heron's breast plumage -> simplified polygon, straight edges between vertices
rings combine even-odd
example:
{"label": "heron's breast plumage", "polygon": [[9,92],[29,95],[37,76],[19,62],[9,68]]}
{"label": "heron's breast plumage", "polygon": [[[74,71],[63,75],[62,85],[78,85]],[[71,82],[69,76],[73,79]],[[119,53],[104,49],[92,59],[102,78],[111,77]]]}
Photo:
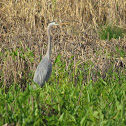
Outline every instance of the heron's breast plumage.
{"label": "heron's breast plumage", "polygon": [[52,70],[52,65],[50,60],[46,57],[45,56],[39,64],[36,70],[34,77],[34,82],[35,82],[41,86],[42,87],[43,86],[45,82],[47,82],[51,74]]}

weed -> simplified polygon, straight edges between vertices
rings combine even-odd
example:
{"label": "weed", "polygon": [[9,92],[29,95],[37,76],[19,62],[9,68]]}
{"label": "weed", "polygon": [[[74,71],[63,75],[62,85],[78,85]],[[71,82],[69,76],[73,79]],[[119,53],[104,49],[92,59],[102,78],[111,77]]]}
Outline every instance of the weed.
{"label": "weed", "polygon": [[39,86],[34,90],[33,87],[34,82],[30,81],[27,81],[27,86],[24,92],[18,84],[12,85],[9,89],[7,93],[4,90],[4,88],[0,88],[0,125],[6,124],[33,125],[117,125],[122,124],[120,125],[125,125],[125,115],[126,117],[125,108],[125,99],[126,95],[125,92],[126,82],[124,74],[120,72],[121,80],[120,84],[119,77],[119,73],[114,71],[111,69],[104,81],[99,75],[99,79],[94,83],[91,78],[87,83],[83,83],[82,79],[84,75],[81,68],[84,65],[85,73],[89,74],[89,65],[85,64],[86,65],[82,64],[78,66],[76,76],[78,78],[76,87],[72,80],[74,71],[70,68],[74,68],[74,62],[72,59],[67,70],[65,70],[65,65],[66,63],[61,60],[60,54],[56,59],[53,68],[52,76],[48,83],[46,83],[42,90]]}
{"label": "weed", "polygon": [[111,40],[112,38],[116,39],[119,39],[119,37],[122,38],[123,36],[124,30],[120,28],[116,27],[112,27],[109,23],[109,25],[105,25],[104,28],[102,25],[100,33],[100,39],[105,40]]}

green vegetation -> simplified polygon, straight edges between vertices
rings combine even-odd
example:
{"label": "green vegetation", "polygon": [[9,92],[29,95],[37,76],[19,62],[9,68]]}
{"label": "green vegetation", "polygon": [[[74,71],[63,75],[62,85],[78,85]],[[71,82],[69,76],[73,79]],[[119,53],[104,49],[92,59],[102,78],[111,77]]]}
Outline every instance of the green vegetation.
{"label": "green vegetation", "polygon": [[[54,62],[52,75],[49,81],[42,89],[37,85],[37,89],[33,89],[32,86],[35,83],[32,81],[33,75],[30,71],[29,74],[29,78],[26,83],[27,86],[24,91],[22,89],[19,84],[12,84],[7,91],[5,87],[0,89],[0,125],[7,124],[28,126],[33,125],[70,125],[74,126],[79,125],[77,126],[84,125],[119,125],[121,126],[126,125],[126,118],[125,120],[126,114],[126,82],[125,73],[118,70],[113,70],[113,65],[109,70],[104,80],[99,74],[97,81],[92,81],[92,73],[90,69],[93,68],[92,63],[79,64],[79,62],[74,65],[73,57],[71,58],[70,63],[66,70],[66,63],[61,60],[61,56],[59,55]],[[16,56],[18,54],[12,53]],[[28,54],[32,54],[31,52]]]}
{"label": "green vegetation", "polygon": [[[97,0],[98,1],[88,0],[82,1],[66,0],[65,2],[62,0],[35,0],[31,1],[27,0],[3,0],[0,3],[0,126],[4,125],[19,126],[41,126],[45,125],[50,126],[54,125],[59,126],[125,126],[126,124],[126,49],[125,28],[126,24],[125,17],[126,17],[125,10],[125,1]],[[38,64],[46,52],[47,46],[47,24],[52,21],[65,22],[70,24],[58,27],[54,27],[51,29],[52,39],[52,49],[51,60],[53,64],[53,69],[51,77],[42,89],[37,84],[35,89],[33,91],[33,78],[34,72]],[[97,32],[101,29],[100,33]],[[113,22],[111,26],[110,22]]]}
{"label": "green vegetation", "polygon": [[105,40],[111,40],[112,38],[117,39],[120,37],[122,38],[123,36],[124,30],[120,28],[116,27],[112,27],[109,23],[109,25],[105,25],[104,28],[102,25],[101,30],[99,33],[100,33],[100,39]]}

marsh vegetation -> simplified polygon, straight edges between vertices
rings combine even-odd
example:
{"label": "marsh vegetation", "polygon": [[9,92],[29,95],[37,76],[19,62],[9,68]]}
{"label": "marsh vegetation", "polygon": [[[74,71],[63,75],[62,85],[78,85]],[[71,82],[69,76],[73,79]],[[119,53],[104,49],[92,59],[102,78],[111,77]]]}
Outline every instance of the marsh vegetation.
{"label": "marsh vegetation", "polygon": [[[126,125],[126,8],[126,3],[121,0],[117,1],[113,0],[110,1],[106,0],[103,1],[99,0],[94,1],[92,0],[78,0],[80,1],[68,0],[65,1],[61,0],[31,0],[33,1],[24,0],[20,1],[16,0],[1,0],[0,5],[0,125],[38,125],[70,125],[74,126],[94,125],[119,125],[121,126]],[[66,22],[71,23],[68,25],[64,25],[60,27],[55,27],[51,30],[52,38],[52,52],[51,57],[53,65],[53,69],[51,77],[42,89],[38,85],[33,91],[33,76],[36,68],[42,58],[45,54],[47,49],[47,35],[46,30],[47,26],[50,21]]]}

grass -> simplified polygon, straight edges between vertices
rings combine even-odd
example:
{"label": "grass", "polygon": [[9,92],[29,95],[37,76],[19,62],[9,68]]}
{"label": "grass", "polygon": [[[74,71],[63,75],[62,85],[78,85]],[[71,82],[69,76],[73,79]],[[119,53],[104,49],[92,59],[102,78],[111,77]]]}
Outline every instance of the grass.
{"label": "grass", "polygon": [[72,126],[76,125],[80,126],[81,125],[119,125],[121,126],[126,125],[125,116],[126,118],[126,82],[125,73],[113,69],[113,64],[112,66],[107,74],[104,80],[99,74],[97,77],[97,81],[92,81],[92,73],[89,66],[93,67],[93,64],[90,62],[80,64],[80,61],[75,65],[73,57],[71,57],[70,63],[66,70],[66,62],[62,61],[61,55],[58,55],[53,65],[53,69],[51,77],[48,83],[41,89],[38,85],[36,89],[32,87],[34,83],[32,80],[33,76],[32,72],[29,72],[29,79],[27,79],[26,86],[24,92],[19,83],[12,84],[7,91],[6,87],[0,88],[0,125],[6,124],[19,125],[72,125]]}
{"label": "grass", "polygon": [[[125,72],[126,60],[125,25],[125,2],[121,2],[113,0],[110,1],[106,0],[103,1],[99,0],[93,1],[89,0],[81,1],[66,0],[66,2],[60,0],[46,1],[48,0],[37,1],[39,0],[27,1],[25,0],[21,1],[8,0],[0,2],[0,47],[0,126],[5,124],[8,125],[15,125],[19,126],[36,125],[81,125],[117,125],[121,126],[126,125],[126,70]],[[71,24],[58,27],[51,28],[51,34],[53,34],[52,41],[52,51],[51,60],[53,64],[53,69],[51,77],[42,89],[38,85],[34,91],[32,85],[34,84],[33,80],[33,74],[42,57],[45,53],[47,48],[47,26],[49,21],[67,22]],[[109,24],[113,21],[113,25],[104,25]],[[124,30],[121,29],[123,26]],[[99,35],[99,30],[100,32],[100,38]]]}
{"label": "grass", "polygon": [[123,38],[124,30],[121,28],[116,27],[112,27],[112,25],[110,24],[108,25],[103,26],[105,27],[102,26],[100,33],[99,31],[100,35],[100,38],[103,40],[111,40],[112,38],[117,39],[118,39],[120,38],[118,37]]}

